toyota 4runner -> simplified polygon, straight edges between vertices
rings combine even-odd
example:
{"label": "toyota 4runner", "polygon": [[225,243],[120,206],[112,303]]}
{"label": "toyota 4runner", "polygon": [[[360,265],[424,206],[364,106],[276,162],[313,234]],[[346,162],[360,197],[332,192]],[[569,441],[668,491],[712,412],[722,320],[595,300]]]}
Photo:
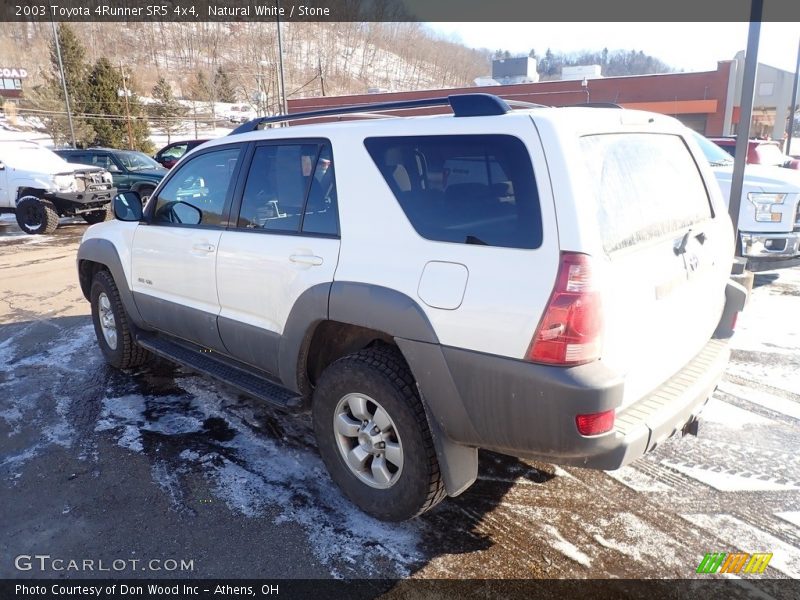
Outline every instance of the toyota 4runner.
{"label": "toyota 4runner", "polygon": [[[746,297],[743,288],[729,279],[734,244],[731,223],[709,165],[680,122],[657,114],[606,108],[512,108],[494,95],[469,94],[440,99],[338,109],[342,113],[450,104],[454,115],[373,119],[260,130],[273,117],[248,122],[231,135],[191,152],[165,177],[143,208],[135,192],[114,198],[115,221],[89,228],[78,251],[79,282],[91,308],[98,344],[107,361],[118,368],[136,367],[155,354],[211,376],[290,411],[310,410],[320,452],[333,480],[363,511],[386,521],[408,519],[467,489],[477,477],[477,448],[556,463],[600,469],[617,469],[656,447],[671,435],[696,429],[696,418],[726,367],[734,320]],[[329,115],[330,110],[291,116],[293,121]]]}

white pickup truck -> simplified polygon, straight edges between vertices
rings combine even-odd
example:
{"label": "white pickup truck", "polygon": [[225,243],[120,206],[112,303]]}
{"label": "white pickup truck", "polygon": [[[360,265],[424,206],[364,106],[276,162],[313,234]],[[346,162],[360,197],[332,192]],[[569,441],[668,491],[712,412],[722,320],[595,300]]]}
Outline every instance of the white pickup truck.
{"label": "white pickup truck", "polygon": [[102,222],[112,217],[110,202],[116,193],[110,173],[104,169],[69,163],[51,151],[33,142],[23,141],[0,141],[0,214],[6,213],[15,214],[19,227],[27,234],[51,234],[58,226],[60,217],[80,215],[88,224]]}
{"label": "white pickup truck", "polygon": [[[774,166],[750,164],[745,166],[745,171],[738,227],[741,255],[747,259],[747,268],[753,272],[800,265],[800,172]],[[710,164],[726,200],[730,197],[734,159],[720,147],[696,133],[694,137]]]}

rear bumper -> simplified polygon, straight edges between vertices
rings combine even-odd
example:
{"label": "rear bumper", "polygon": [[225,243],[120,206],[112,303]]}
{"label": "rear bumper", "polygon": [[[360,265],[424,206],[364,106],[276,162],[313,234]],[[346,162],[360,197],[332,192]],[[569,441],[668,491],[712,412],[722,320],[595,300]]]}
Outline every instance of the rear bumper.
{"label": "rear bumper", "polygon": [[462,423],[447,417],[440,427],[456,441],[512,455],[555,463],[601,469],[616,469],[645,454],[695,418],[715,388],[725,369],[730,354],[726,341],[712,339],[684,368],[648,395],[617,413],[614,430],[595,436],[581,436],[575,422],[576,415],[616,409],[621,405],[624,382],[600,362],[569,368],[549,367],[457,349],[442,348],[445,361],[455,383],[467,422]]}

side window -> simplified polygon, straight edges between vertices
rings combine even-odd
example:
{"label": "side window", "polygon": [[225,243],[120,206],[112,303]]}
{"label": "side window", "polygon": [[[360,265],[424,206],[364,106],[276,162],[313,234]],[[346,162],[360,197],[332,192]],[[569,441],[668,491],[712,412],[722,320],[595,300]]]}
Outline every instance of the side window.
{"label": "side window", "polygon": [[366,139],[364,143],[372,159],[417,233],[428,240],[525,249],[535,249],[541,245],[543,236],[539,199],[533,169],[527,148],[521,140],[511,135],[443,135],[376,138]]}
{"label": "side window", "polygon": [[228,148],[220,150],[208,152],[189,160],[172,176],[159,193],[153,218],[156,223],[199,224],[217,226],[221,224],[226,201],[240,154],[240,148]]}
{"label": "side window", "polygon": [[338,211],[333,159],[330,144],[325,144],[320,152],[312,180],[301,231],[305,233],[338,235]]}
{"label": "side window", "polygon": [[257,147],[254,153],[243,194],[241,208],[237,224],[238,228],[257,229],[286,232],[299,232],[306,198],[314,174],[315,164],[319,150],[319,144],[287,144],[285,145],[266,145]]}

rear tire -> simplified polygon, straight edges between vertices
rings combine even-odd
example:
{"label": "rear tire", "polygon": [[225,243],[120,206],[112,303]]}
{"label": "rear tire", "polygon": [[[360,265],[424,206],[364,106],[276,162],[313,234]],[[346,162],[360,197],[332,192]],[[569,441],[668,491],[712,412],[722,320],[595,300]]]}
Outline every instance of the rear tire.
{"label": "rear tire", "polygon": [[150,358],[150,354],[136,343],[131,327],[130,322],[119,295],[118,289],[111,274],[106,271],[100,271],[95,274],[90,292],[92,318],[98,343],[106,361],[116,368],[124,369],[136,367],[143,364]]}
{"label": "rear tire", "polygon": [[59,222],[59,215],[51,201],[34,196],[25,196],[18,201],[16,209],[16,220],[21,230],[30,235],[53,233],[57,229]]}
{"label": "rear tire", "polygon": [[90,213],[84,213],[81,215],[85,222],[89,224],[94,224],[106,221],[112,220],[114,217],[110,204],[104,208]]}
{"label": "rear tire", "polygon": [[418,394],[415,382],[402,356],[396,348],[386,346],[365,349],[342,358],[327,367],[320,378],[313,397],[312,414],[315,433],[321,455],[332,478],[353,503],[366,513],[380,520],[401,521],[420,515],[440,502],[446,495],[424,409]]}

